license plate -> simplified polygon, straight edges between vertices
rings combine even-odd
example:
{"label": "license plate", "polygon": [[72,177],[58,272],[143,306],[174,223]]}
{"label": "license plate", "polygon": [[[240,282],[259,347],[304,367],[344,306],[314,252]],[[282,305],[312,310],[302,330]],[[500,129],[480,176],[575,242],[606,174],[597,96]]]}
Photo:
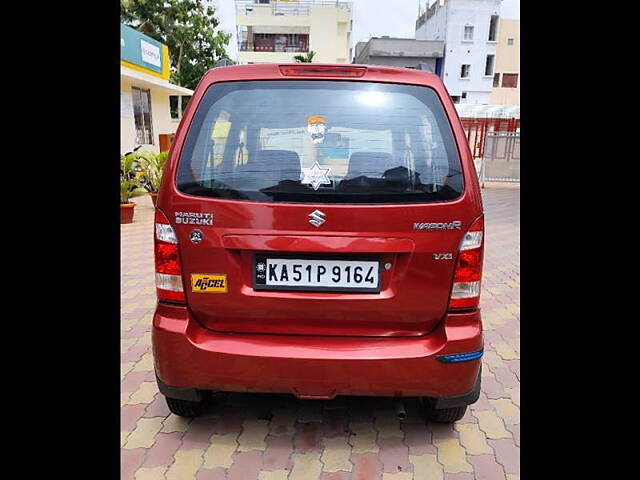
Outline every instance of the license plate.
{"label": "license plate", "polygon": [[277,258],[256,255],[254,263],[254,289],[324,291],[376,292],[380,292],[380,262],[375,260],[343,260],[321,259]]}

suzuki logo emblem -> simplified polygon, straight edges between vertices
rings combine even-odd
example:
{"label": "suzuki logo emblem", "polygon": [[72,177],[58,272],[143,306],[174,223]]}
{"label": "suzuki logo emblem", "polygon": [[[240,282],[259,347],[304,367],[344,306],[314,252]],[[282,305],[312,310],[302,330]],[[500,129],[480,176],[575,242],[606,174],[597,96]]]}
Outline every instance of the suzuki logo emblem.
{"label": "suzuki logo emblem", "polygon": [[310,221],[309,219],[309,223],[310,223],[316,227],[320,227],[325,221],[324,216],[325,218],[325,213],[319,210],[315,210],[307,216],[311,217]]}

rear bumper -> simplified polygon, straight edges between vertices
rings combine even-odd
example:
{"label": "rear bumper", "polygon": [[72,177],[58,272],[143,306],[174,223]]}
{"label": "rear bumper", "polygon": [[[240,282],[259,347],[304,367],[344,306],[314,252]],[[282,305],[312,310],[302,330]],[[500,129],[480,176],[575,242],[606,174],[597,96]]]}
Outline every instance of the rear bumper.
{"label": "rear bumper", "polygon": [[477,351],[483,348],[480,312],[448,314],[433,332],[421,337],[332,337],[218,333],[201,327],[186,307],[159,304],[154,315],[152,335],[155,367],[160,391],[169,397],[198,400],[202,390],[245,392],[291,393],[301,398],[328,399],[338,395],[405,396],[422,396],[436,398],[436,409],[471,404],[477,399],[480,386],[480,359],[455,363],[446,363],[437,359],[441,355]]}

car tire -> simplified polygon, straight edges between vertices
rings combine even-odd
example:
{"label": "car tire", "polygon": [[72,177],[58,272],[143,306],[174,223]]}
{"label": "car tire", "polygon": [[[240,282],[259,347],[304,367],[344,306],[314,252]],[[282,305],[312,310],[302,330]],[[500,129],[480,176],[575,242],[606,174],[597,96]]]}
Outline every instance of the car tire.
{"label": "car tire", "polygon": [[432,409],[429,413],[428,419],[433,422],[438,423],[452,423],[462,419],[466,412],[468,406],[464,406],[460,407],[449,408],[439,409]]}
{"label": "car tire", "polygon": [[165,397],[167,405],[170,411],[174,414],[181,417],[197,417],[202,413],[204,405],[204,401],[199,402],[180,399]]}
{"label": "car tire", "polygon": [[467,409],[467,405],[456,407],[438,409],[434,408],[434,399],[430,398],[423,398],[425,411],[425,417],[427,422],[444,423],[452,423],[461,419],[465,414]]}

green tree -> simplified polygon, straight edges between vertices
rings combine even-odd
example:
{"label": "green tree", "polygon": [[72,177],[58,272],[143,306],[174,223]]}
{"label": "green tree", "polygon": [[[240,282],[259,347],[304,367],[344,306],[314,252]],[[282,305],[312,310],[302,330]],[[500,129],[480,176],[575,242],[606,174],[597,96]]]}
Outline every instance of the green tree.
{"label": "green tree", "polygon": [[305,55],[298,55],[294,56],[294,60],[298,63],[312,63],[315,53],[314,51],[310,51]]}
{"label": "green tree", "polygon": [[204,4],[199,0],[121,0],[121,22],[130,26],[168,46],[171,63],[171,79],[173,83],[193,89],[206,71],[214,67],[217,61],[228,57],[225,47],[229,42],[231,35],[220,31],[215,31],[220,21],[214,16],[215,8]]}

